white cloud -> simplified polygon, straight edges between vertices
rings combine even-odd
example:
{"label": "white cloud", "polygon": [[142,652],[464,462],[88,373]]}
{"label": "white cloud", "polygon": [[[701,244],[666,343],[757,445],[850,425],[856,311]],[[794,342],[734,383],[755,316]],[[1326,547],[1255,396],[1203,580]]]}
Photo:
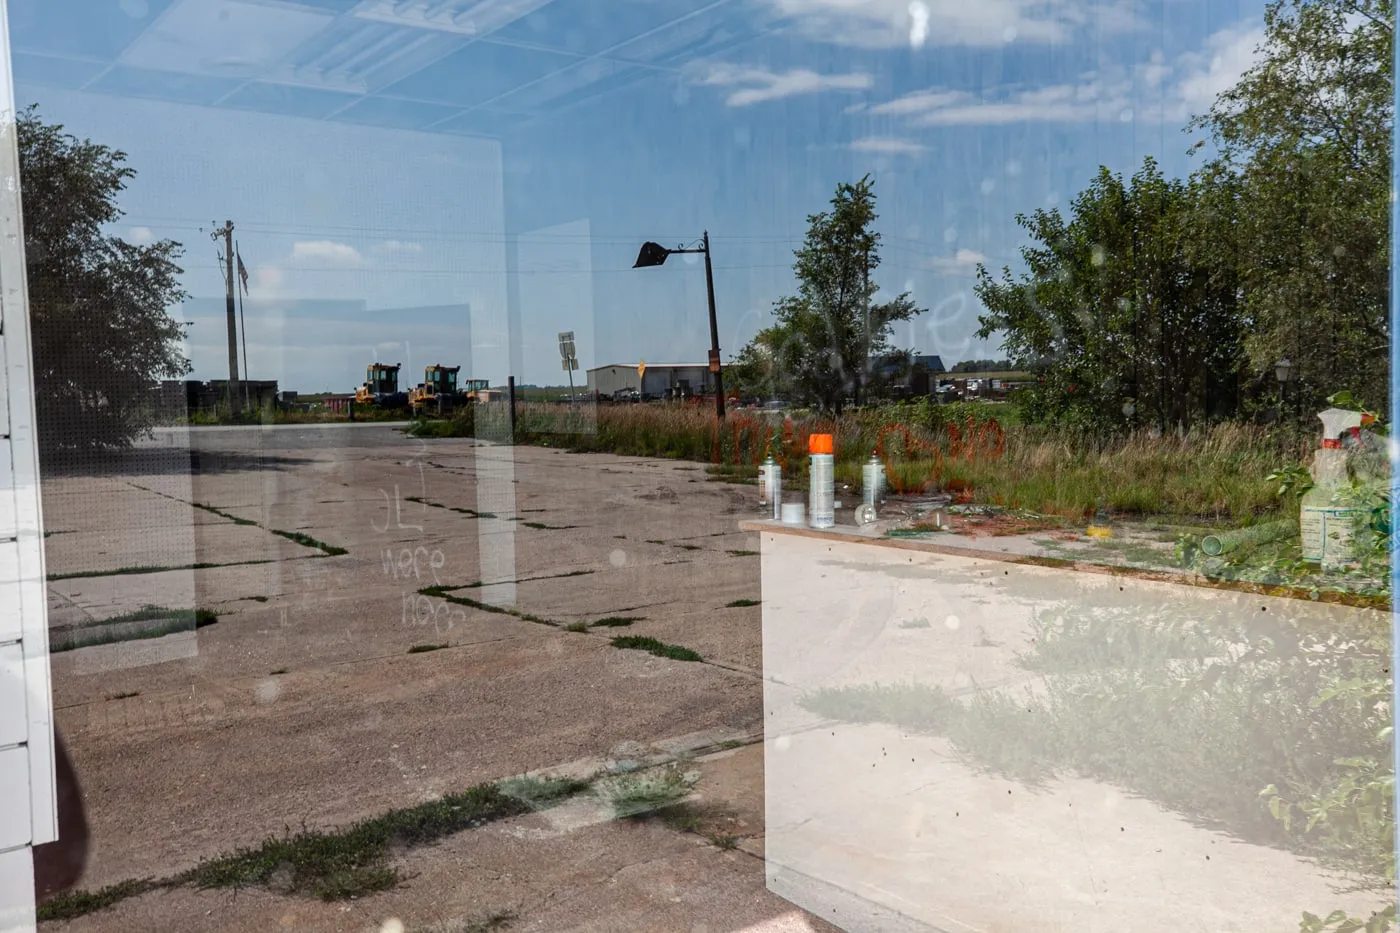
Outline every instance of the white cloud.
{"label": "white cloud", "polygon": [[850,149],[857,151],[897,155],[913,155],[924,152],[927,147],[922,144],[909,140],[892,137],[866,137],[852,141],[849,145]]}
{"label": "white cloud", "polygon": [[1065,42],[1072,31],[1092,24],[1096,31],[1123,31],[1134,26],[1130,8],[1126,3],[1100,4],[1078,0],[917,0],[760,0],[781,15],[790,18],[806,36],[820,41],[871,48],[891,48],[901,46],[946,45],[998,46],[1012,40],[1052,43]]}
{"label": "white cloud", "polygon": [[828,90],[863,90],[872,86],[872,77],[865,73],[854,73],[825,75],[806,69],[794,69],[784,72],[774,72],[761,67],[719,62],[699,64],[693,71],[692,81],[700,85],[737,88],[726,97],[727,106],[742,107],[799,95],[815,93]]}
{"label": "white cloud", "polygon": [[956,276],[971,276],[975,271],[976,264],[984,262],[986,258],[982,253],[966,248],[960,248],[950,257],[936,257],[928,261],[926,265],[930,269],[941,274]]}
{"label": "white cloud", "polygon": [[373,249],[377,252],[387,254],[417,254],[423,251],[422,243],[389,239],[374,245]]}
{"label": "white cloud", "polygon": [[151,228],[144,226],[137,226],[130,229],[127,239],[131,243],[135,245],[148,245],[154,242],[155,236]]}
{"label": "white cloud", "polygon": [[293,244],[291,256],[293,261],[303,261],[327,263],[335,265],[354,266],[363,264],[363,258],[357,249],[347,244],[326,240],[317,241],[300,241]]}
{"label": "white cloud", "polygon": [[1175,69],[1178,75],[1175,85],[1176,102],[1181,110],[1188,114],[1204,113],[1214,102],[1217,95],[1233,86],[1245,72],[1261,58],[1258,49],[1264,45],[1265,33],[1261,25],[1244,23],[1220,30],[1208,38],[1204,51],[1181,56]]}
{"label": "white cloud", "polygon": [[910,126],[993,125],[1020,123],[1088,123],[1101,121],[1182,122],[1208,109],[1218,94],[1232,86],[1259,57],[1257,50],[1264,38],[1261,27],[1249,21],[1223,29],[1208,37],[1201,51],[1185,53],[1168,63],[1159,51],[1134,67],[1109,67],[1080,75],[1076,80],[1035,87],[1009,85],[984,89],[980,94],[947,88],[922,89],[867,108],[869,113],[904,118]]}

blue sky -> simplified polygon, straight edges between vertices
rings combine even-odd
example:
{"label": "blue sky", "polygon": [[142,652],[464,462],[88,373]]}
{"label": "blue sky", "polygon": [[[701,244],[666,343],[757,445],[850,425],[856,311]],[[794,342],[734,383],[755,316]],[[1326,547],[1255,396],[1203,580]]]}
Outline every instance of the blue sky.
{"label": "blue sky", "polygon": [[889,294],[907,289],[928,312],[895,334],[896,343],[954,360],[997,352],[973,339],[977,312],[971,274],[976,261],[1014,264],[1023,239],[1014,214],[1068,202],[1102,164],[1129,174],[1150,153],[1171,173],[1190,171],[1184,124],[1247,66],[1261,37],[1262,3],[1173,0],[1092,3],[1067,0],[163,0],[11,0],[18,97],[79,134],[125,150],[139,175],[122,198],[127,215],[117,232],[137,241],[170,236],[186,244],[187,319],[196,377],[227,375],[221,277],[209,228],[231,217],[252,279],[245,311],[252,375],[305,391],[352,389],[369,361],[463,364],[466,376],[560,384],[556,332],[574,330],[582,364],[704,360],[708,344],[703,268],[676,256],[662,269],[630,270],[640,242],[685,243],[711,231],[722,345],[727,358],[767,322],[773,301],[792,290],[791,259],[811,213],[824,208],[836,184],[871,172],[880,201],[883,260],[876,281]]}

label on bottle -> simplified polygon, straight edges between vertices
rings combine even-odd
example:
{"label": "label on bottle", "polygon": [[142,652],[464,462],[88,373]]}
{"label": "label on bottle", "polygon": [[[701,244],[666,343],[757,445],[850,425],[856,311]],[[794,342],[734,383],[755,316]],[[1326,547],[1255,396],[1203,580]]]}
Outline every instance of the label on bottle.
{"label": "label on bottle", "polygon": [[1357,563],[1353,545],[1355,510],[1349,509],[1328,509],[1323,513],[1323,548],[1321,562],[1324,569],[1343,569]]}
{"label": "label on bottle", "polygon": [[1324,522],[1323,513],[1330,510],[1324,508],[1303,504],[1300,516],[1300,534],[1302,557],[1305,561],[1315,562],[1322,560],[1324,539]]}

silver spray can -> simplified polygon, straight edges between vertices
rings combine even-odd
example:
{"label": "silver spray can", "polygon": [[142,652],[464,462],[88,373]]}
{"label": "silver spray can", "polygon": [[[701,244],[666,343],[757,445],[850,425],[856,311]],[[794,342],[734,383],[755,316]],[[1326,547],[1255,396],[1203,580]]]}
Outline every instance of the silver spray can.
{"label": "silver spray can", "polygon": [[809,437],[809,496],[808,519],[810,527],[819,529],[835,527],[834,495],[834,456],[833,437],[828,434],[814,434]]}
{"label": "silver spray can", "polygon": [[781,520],[782,494],[782,465],[774,461],[771,465],[769,473],[769,495],[772,506],[772,520]]}
{"label": "silver spray can", "polygon": [[759,504],[766,507],[771,504],[771,483],[772,469],[778,464],[770,454],[761,464],[758,471],[758,484]]}
{"label": "silver spray can", "polygon": [[878,508],[884,496],[885,469],[883,463],[873,454],[863,466],[862,480],[863,504]]}

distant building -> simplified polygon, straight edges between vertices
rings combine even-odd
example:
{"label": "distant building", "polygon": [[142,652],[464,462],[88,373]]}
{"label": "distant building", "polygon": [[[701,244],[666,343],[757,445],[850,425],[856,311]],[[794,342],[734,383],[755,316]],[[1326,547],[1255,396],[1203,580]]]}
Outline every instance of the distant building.
{"label": "distant building", "polygon": [[[196,380],[164,380],[156,388],[154,394],[157,408],[162,415],[182,418],[193,412],[212,412],[228,404],[228,380],[215,380],[208,382]],[[274,408],[279,405],[278,381],[249,380],[238,382],[238,393],[240,400],[246,398],[250,407],[255,409]]]}
{"label": "distant building", "polygon": [[707,363],[647,363],[643,374],[639,377],[637,364],[611,364],[587,369],[587,390],[590,394],[609,399],[621,391],[635,391],[647,398],[685,398],[713,391],[713,378]]}
{"label": "distant building", "polygon": [[945,367],[939,355],[920,355],[912,357],[912,364],[916,367],[922,366],[926,372],[933,374],[942,373],[946,371]]}

